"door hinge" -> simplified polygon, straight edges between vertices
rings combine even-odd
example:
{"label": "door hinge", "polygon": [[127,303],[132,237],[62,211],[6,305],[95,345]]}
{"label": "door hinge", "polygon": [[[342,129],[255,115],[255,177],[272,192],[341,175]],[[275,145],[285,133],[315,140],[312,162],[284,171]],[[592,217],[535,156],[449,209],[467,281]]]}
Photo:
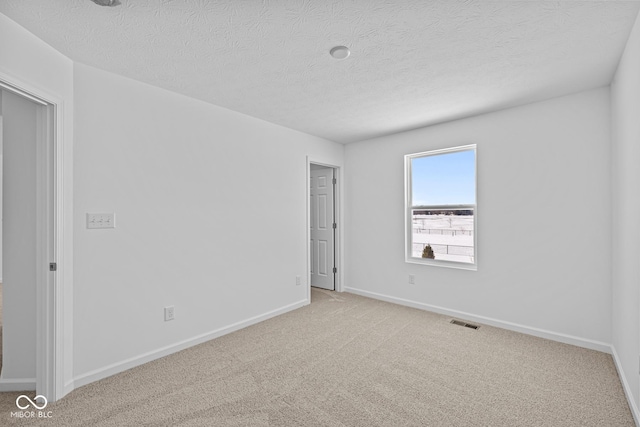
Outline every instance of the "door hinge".
{"label": "door hinge", "polygon": [[336,229],[337,228],[337,224],[335,223],[333,223],[333,229]]}
{"label": "door hinge", "polygon": [[333,271],[334,274],[337,273],[337,268],[335,267],[334,266]]}
{"label": "door hinge", "polygon": [[49,264],[49,271],[57,271],[57,263],[53,262]]}
{"label": "door hinge", "polygon": [[335,178],[333,178],[332,182],[334,185],[337,184],[337,179]]}

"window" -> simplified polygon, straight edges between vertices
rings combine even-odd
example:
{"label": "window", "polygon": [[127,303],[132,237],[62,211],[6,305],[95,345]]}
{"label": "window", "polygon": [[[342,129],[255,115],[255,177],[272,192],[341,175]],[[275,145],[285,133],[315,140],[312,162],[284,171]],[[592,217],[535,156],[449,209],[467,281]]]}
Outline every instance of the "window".
{"label": "window", "polygon": [[406,222],[406,262],[470,269],[476,269],[477,262],[476,245],[476,224],[477,218],[476,195],[476,145],[457,147],[413,154],[405,156]]}

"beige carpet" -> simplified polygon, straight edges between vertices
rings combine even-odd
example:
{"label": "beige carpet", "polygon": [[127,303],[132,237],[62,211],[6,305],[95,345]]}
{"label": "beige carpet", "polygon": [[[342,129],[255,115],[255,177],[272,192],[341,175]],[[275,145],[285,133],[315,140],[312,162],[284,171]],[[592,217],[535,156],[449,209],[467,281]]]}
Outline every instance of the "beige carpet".
{"label": "beige carpet", "polygon": [[451,325],[447,317],[357,296],[313,289],[311,305],[78,389],[59,402],[48,405],[54,419],[35,421],[10,419],[18,393],[0,393],[0,425],[89,426],[404,426],[634,426],[611,355],[485,326],[477,330]]}

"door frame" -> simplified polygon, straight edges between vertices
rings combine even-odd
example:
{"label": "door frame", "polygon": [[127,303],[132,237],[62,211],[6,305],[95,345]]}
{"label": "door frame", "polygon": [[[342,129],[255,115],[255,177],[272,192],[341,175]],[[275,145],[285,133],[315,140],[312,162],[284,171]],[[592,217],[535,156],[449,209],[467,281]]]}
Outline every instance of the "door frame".
{"label": "door frame", "polygon": [[[71,347],[71,331],[65,330],[70,328],[71,308],[70,301],[64,304],[65,291],[69,291],[71,274],[71,228],[65,226],[65,211],[70,211],[70,203],[65,203],[65,199],[70,200],[71,194],[65,187],[65,179],[70,173],[69,151],[65,153],[65,137],[63,133],[65,116],[65,106],[61,99],[14,77],[0,72],[0,89],[11,92],[38,104],[37,118],[36,193],[37,204],[36,213],[36,236],[37,242],[36,265],[36,373],[35,383],[36,394],[45,396],[49,402],[55,401],[62,397],[73,388],[73,384],[64,385],[64,367],[71,362],[69,351],[64,350]],[[24,390],[24,384],[7,382],[0,385],[0,391],[15,391]],[[52,262],[56,263],[56,272],[50,272],[48,266]]]}
{"label": "door frame", "polygon": [[343,237],[344,233],[343,226],[344,222],[342,206],[343,206],[343,193],[342,170],[340,166],[308,156],[307,155],[306,160],[306,230],[307,266],[306,270],[307,282],[307,303],[311,303],[311,254],[310,245],[311,235],[310,231],[311,219],[310,194],[310,169],[312,164],[333,169],[337,183],[334,189],[334,214],[337,225],[334,238],[334,258],[337,271],[335,275],[335,291],[340,292],[344,291],[343,286],[344,272],[342,266],[344,265],[343,258]]}

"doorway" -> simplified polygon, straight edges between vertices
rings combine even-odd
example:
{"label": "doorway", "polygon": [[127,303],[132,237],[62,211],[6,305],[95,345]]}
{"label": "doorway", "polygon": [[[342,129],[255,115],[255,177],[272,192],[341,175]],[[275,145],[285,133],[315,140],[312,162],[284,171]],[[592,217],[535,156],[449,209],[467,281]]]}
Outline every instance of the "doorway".
{"label": "doorway", "polygon": [[314,163],[309,163],[309,254],[310,258],[309,267],[310,286],[330,290],[336,290],[337,274],[337,232],[338,224],[336,212],[337,204],[337,173],[336,168]]}
{"label": "doorway", "polygon": [[3,342],[2,331],[3,318],[2,314],[3,302],[2,278],[3,264],[3,249],[4,245],[3,240],[3,191],[2,192],[3,184],[2,185],[3,177],[3,129],[2,125],[3,121],[1,104],[2,106],[2,91],[0,88],[0,374],[2,371],[2,340]]}
{"label": "doorway", "polygon": [[0,171],[2,175],[2,326],[3,340],[0,391],[33,391],[53,402],[61,395],[61,382],[56,383],[56,368],[63,360],[57,360],[60,341],[56,339],[57,316],[61,313],[56,310],[57,294],[56,270],[57,236],[61,229],[57,221],[56,209],[61,206],[58,178],[62,172],[61,168],[56,169],[56,156],[61,148],[59,144],[61,117],[56,104],[45,101],[30,90],[24,90],[0,75],[0,99],[2,167]]}
{"label": "doorway", "polygon": [[34,390],[36,373],[36,314],[37,251],[38,247],[36,226],[37,202],[37,180],[36,163],[38,139],[38,104],[11,92],[2,90],[0,94],[1,105],[0,110],[3,119],[2,136],[3,165],[2,170],[3,180],[2,202],[3,208],[2,223],[3,251],[2,255],[3,299],[2,321],[3,337],[1,384],[25,390]]}

